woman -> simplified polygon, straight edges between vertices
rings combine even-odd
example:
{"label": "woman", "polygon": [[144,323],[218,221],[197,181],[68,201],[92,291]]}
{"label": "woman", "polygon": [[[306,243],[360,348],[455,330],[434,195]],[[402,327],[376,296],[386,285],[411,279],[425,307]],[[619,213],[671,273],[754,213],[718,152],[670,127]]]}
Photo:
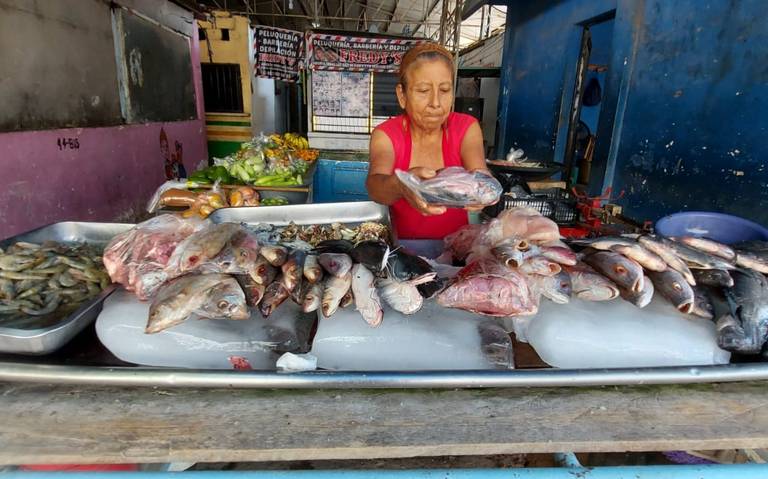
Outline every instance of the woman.
{"label": "woman", "polygon": [[477,120],[469,115],[452,112],[454,97],[454,67],[452,55],[441,46],[431,43],[422,43],[409,50],[401,62],[396,92],[399,104],[405,113],[385,121],[373,131],[370,143],[370,165],[366,186],[370,197],[376,202],[390,206],[393,222],[399,238],[437,239],[442,238],[468,223],[467,210],[429,206],[405,187],[394,174],[395,169],[406,170],[424,179],[434,177],[437,170],[452,166],[462,166],[468,170],[486,170],[482,133]]}

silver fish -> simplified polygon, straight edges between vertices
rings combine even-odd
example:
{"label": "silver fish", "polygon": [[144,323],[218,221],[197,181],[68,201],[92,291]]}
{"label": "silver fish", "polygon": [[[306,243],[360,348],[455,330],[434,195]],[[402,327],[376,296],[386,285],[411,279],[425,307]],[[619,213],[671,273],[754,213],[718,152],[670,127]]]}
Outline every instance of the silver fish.
{"label": "silver fish", "polygon": [[266,289],[266,285],[258,283],[249,275],[236,275],[235,277],[243,290],[245,294],[247,304],[252,307],[257,307],[264,295]]}
{"label": "silver fish", "polygon": [[572,283],[570,275],[566,271],[563,271],[553,276],[532,275],[527,278],[533,290],[541,294],[552,301],[558,304],[565,304],[569,303],[572,293]]}
{"label": "silver fish", "polygon": [[733,287],[734,283],[733,279],[727,270],[698,270],[693,270],[693,272],[697,285],[728,288]]}
{"label": "silver fish", "polygon": [[639,308],[643,308],[652,302],[654,291],[654,286],[651,280],[646,276],[643,283],[643,289],[638,292],[631,291],[624,288],[620,288],[620,294],[623,299],[631,303]]}
{"label": "silver fish", "polygon": [[596,250],[611,251],[616,246],[632,246],[638,243],[637,242],[629,238],[618,236],[604,236],[600,237],[587,239],[578,239],[570,240],[570,243],[581,246],[587,246]]}
{"label": "silver fish", "polygon": [[619,286],[635,292],[639,292],[643,290],[644,284],[644,276],[642,267],[634,261],[620,254],[613,252],[600,251],[583,258],[585,262],[610,279]]}
{"label": "silver fish", "polygon": [[608,301],[619,297],[620,292],[617,286],[611,281],[597,272],[586,264],[581,262],[572,267],[566,265],[564,268],[571,278],[572,288],[573,295],[580,299],[588,301]]}
{"label": "silver fish", "polygon": [[346,274],[340,277],[334,276],[329,277],[326,281],[325,288],[323,295],[321,307],[323,316],[327,318],[335,314],[344,296],[350,289],[352,281],[352,275],[348,271]]}
{"label": "silver fish", "polygon": [[346,308],[351,305],[354,304],[354,296],[351,288],[342,298],[342,299],[339,304],[340,309],[341,308]]}
{"label": "silver fish", "polygon": [[254,265],[254,270],[252,274],[254,281],[266,287],[267,285],[272,283],[277,275],[278,270],[270,264],[268,260],[261,255],[256,261]]}
{"label": "silver fish", "polygon": [[306,313],[312,312],[317,310],[321,306],[323,294],[323,284],[320,282],[316,282],[318,283],[310,284],[309,288],[303,299],[302,304],[302,311]]}
{"label": "silver fish", "polygon": [[300,250],[293,250],[290,254],[286,262],[281,266],[282,274],[282,283],[289,292],[293,292],[300,283],[303,276],[303,270],[306,253]]}
{"label": "silver fish", "polygon": [[553,246],[543,246],[539,248],[540,254],[544,257],[559,264],[572,266],[577,263],[577,258],[575,253],[567,246],[551,245]]}
{"label": "silver fish", "polygon": [[651,235],[643,235],[638,238],[638,242],[650,251],[662,258],[669,267],[683,275],[689,285],[696,286],[696,282],[692,273],[686,262],[679,257],[672,248],[671,248],[659,237]]}
{"label": "silver fish", "polygon": [[529,258],[518,267],[519,271],[525,274],[536,274],[544,276],[553,276],[561,272],[562,268],[561,265],[543,256],[536,256]]}
{"label": "silver fish", "polygon": [[648,276],[654,284],[656,290],[681,312],[685,314],[689,314],[693,312],[695,299],[693,289],[685,280],[681,274],[674,270],[670,269],[662,272],[648,272]]}
{"label": "silver fish", "polygon": [[370,326],[375,327],[379,326],[383,319],[383,313],[381,301],[375,287],[375,279],[372,273],[366,267],[361,264],[356,264],[352,269],[352,283],[351,287],[354,298],[355,306],[363,318]]}
{"label": "silver fish", "polygon": [[651,271],[661,272],[667,269],[667,264],[661,257],[650,251],[638,243],[631,245],[616,245],[610,250],[619,253],[633,260],[639,264],[644,268]]}
{"label": "silver fish", "polygon": [[281,246],[266,245],[261,247],[260,253],[272,266],[279,267],[283,265],[286,261],[288,257],[288,252],[286,248]]}
{"label": "silver fish", "polygon": [[238,224],[232,223],[222,223],[220,224],[215,224],[194,233],[182,241],[176,248],[170,258],[168,264],[173,266],[178,274],[193,271],[200,265],[206,263],[219,254],[228,243],[233,236],[240,231],[242,227]]}
{"label": "silver fish", "polygon": [[280,279],[278,279],[267,286],[263,297],[259,306],[260,311],[265,318],[267,318],[290,296],[290,292],[285,287]]}
{"label": "silver fish", "polygon": [[225,319],[246,319],[250,317],[246,303],[245,294],[235,279],[230,276],[222,274],[202,274],[182,276],[162,286],[158,291],[150,306],[148,322],[145,331],[148,334],[156,333],[185,321],[193,314],[208,318]]}
{"label": "silver fish", "polygon": [[676,255],[687,263],[690,268],[697,269],[718,269],[729,270],[736,269],[733,264],[721,258],[698,250],[681,243],[665,238],[661,238],[662,242],[675,252]]}
{"label": "silver fish", "polygon": [[530,258],[536,256],[539,252],[537,247],[530,248],[530,247],[525,250],[521,250],[510,244],[502,244],[491,249],[491,253],[495,258],[509,267],[516,268],[525,263]]}
{"label": "silver fish", "polygon": [[316,283],[322,280],[323,274],[323,269],[319,264],[317,255],[309,254],[306,258],[304,263],[303,274],[306,279],[311,283]]}
{"label": "silver fish", "polygon": [[399,281],[390,277],[378,280],[377,284],[381,296],[394,310],[407,315],[413,314],[419,311],[423,305],[423,298],[419,292],[416,284],[411,281]]}
{"label": "silver fish", "polygon": [[343,277],[351,270],[353,263],[349,255],[341,253],[323,253],[318,256],[318,261],[325,270],[332,275],[338,277]]}
{"label": "silver fish", "polygon": [[685,237],[676,238],[676,240],[690,247],[703,252],[720,257],[730,262],[735,261],[736,253],[732,248],[724,244],[709,239],[689,236],[683,236]]}
{"label": "silver fish", "polygon": [[736,264],[739,266],[757,271],[764,274],[768,274],[768,256],[751,251],[743,250],[739,249],[736,254]]}

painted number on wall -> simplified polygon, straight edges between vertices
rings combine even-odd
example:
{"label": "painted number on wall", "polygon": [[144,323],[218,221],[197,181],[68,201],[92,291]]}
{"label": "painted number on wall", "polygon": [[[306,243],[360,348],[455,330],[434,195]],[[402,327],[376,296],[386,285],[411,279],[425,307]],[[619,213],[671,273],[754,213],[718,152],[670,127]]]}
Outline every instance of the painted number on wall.
{"label": "painted number on wall", "polygon": [[79,138],[58,138],[57,143],[59,150],[72,149],[79,149],[80,145],[79,144]]}

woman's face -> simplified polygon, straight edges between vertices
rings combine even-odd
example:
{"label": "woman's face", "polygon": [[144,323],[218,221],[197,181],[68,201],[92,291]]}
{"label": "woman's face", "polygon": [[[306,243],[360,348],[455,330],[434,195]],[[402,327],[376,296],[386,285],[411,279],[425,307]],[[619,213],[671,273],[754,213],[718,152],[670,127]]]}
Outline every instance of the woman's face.
{"label": "woman's face", "polygon": [[422,129],[431,130],[439,128],[444,124],[451,110],[454,98],[453,85],[453,72],[445,60],[437,59],[421,59],[413,63],[406,72],[406,86],[399,84],[397,88],[397,95],[400,106],[406,111],[412,122]]}

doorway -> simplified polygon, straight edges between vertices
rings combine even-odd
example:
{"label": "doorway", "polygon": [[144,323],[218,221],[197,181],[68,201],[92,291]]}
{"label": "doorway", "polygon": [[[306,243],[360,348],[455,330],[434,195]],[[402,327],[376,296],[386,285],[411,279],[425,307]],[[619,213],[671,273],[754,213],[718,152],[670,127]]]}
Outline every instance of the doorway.
{"label": "doorway", "polygon": [[614,108],[607,107],[605,95],[611,57],[615,12],[611,12],[580,26],[583,28],[575,81],[573,89],[573,102],[569,117],[568,134],[564,159],[565,169],[565,179],[572,185],[586,189],[589,185],[592,162],[598,141],[610,141],[610,137],[606,138],[598,137],[600,116],[609,112]]}

